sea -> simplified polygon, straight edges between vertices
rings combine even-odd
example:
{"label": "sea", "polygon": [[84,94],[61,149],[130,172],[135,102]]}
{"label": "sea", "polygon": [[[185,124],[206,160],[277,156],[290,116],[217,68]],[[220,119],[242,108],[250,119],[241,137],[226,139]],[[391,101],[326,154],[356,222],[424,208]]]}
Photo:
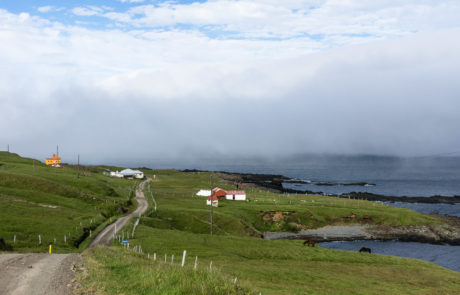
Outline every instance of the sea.
{"label": "sea", "polygon": [[[183,161],[179,163],[170,163],[158,161],[150,164],[151,168],[195,169],[202,170],[282,175],[295,179],[305,183],[287,183],[283,185],[294,189],[320,192],[326,195],[354,192],[367,192],[390,196],[427,197],[436,195],[449,196],[460,196],[460,156],[393,157],[389,156],[357,155],[303,155],[294,157],[272,158],[250,158],[240,159],[219,158],[196,161]],[[342,242],[322,243],[322,247],[355,251],[364,246],[373,249],[374,253],[422,259],[456,271],[460,271],[460,246],[438,245],[433,245],[409,242],[355,241],[357,242]],[[436,204],[393,202],[388,202],[387,205],[411,209],[423,213],[432,213],[447,214],[460,217],[460,204]],[[352,183],[361,183],[361,185],[343,185]]]}

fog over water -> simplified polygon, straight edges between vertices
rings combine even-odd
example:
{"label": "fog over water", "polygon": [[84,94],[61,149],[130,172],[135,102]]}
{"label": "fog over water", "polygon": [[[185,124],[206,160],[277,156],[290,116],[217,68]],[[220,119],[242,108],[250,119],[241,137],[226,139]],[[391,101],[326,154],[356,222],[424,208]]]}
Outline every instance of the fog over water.
{"label": "fog over water", "polygon": [[76,78],[42,63],[20,68],[3,55],[0,63],[5,71],[0,72],[0,123],[1,145],[5,148],[10,143],[11,150],[25,155],[43,158],[55,150],[58,143],[65,161],[74,162],[78,153],[82,155],[82,161],[89,164],[140,161],[146,159],[165,159],[183,161],[212,157],[272,157],[304,153],[374,154],[416,156],[460,151],[460,139],[458,135],[460,100],[460,85],[457,80],[460,75],[460,38],[452,38],[452,34],[460,36],[460,30],[434,34],[422,34],[397,40],[381,41],[276,61],[270,61],[220,66],[189,65],[183,68],[173,67],[162,70],[139,71],[134,74],[91,81],[85,76]]}

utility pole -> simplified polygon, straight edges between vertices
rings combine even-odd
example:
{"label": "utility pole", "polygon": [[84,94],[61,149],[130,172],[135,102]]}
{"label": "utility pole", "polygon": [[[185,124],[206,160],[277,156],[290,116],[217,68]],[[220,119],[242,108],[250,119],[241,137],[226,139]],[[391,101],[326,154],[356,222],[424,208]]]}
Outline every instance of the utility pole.
{"label": "utility pole", "polygon": [[7,148],[7,149],[8,154],[10,150],[9,145],[8,143]]}
{"label": "utility pole", "polygon": [[80,156],[78,153],[77,171],[77,178],[79,178],[79,174],[80,164]]}
{"label": "utility pole", "polygon": [[59,156],[59,148],[57,144],[56,155]]}
{"label": "utility pole", "polygon": [[211,217],[210,223],[211,225],[210,232],[212,236],[213,234],[213,196],[212,189],[213,191],[212,184],[212,172],[210,175],[210,184],[211,194],[210,198],[211,212],[210,218]]}

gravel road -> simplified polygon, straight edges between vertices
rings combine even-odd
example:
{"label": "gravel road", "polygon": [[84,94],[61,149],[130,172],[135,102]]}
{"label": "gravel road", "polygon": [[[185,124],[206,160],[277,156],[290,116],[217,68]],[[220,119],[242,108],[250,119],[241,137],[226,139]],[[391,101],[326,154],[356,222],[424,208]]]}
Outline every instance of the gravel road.
{"label": "gravel road", "polygon": [[135,211],[125,216],[118,219],[113,223],[108,226],[102,231],[98,235],[91,243],[88,248],[96,247],[98,245],[104,245],[109,246],[111,245],[114,234],[117,234],[126,224],[133,217],[138,216],[144,213],[148,208],[148,203],[144,195],[143,191],[146,183],[151,180],[147,179],[141,183],[136,191],[136,200],[138,205]]}
{"label": "gravel road", "polygon": [[[32,253],[22,254],[18,253],[0,254],[0,295],[60,295],[71,294],[71,283],[75,276],[74,266],[81,257],[80,254],[54,254]],[[144,185],[150,180],[146,180],[140,184],[136,192],[136,198],[138,205],[137,209],[130,214],[119,219],[115,222],[105,228],[93,241],[89,247],[94,247],[98,245],[110,245],[112,241],[112,237],[115,231],[115,223],[116,225],[117,233],[132,217],[137,216],[145,212],[148,208],[148,204],[143,193]]]}
{"label": "gravel road", "polygon": [[23,295],[29,294],[40,295],[56,295],[71,294],[71,290],[66,286],[71,282],[75,275],[73,268],[74,263],[80,258],[80,254],[43,254],[32,253],[28,254],[4,254],[0,255],[0,294]]}

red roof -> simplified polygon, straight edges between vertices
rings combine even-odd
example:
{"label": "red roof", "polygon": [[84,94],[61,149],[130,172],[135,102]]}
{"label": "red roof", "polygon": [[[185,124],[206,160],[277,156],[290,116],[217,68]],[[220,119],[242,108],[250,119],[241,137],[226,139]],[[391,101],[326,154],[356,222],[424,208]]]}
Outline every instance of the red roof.
{"label": "red roof", "polygon": [[[215,201],[213,200],[218,200],[218,199],[214,194],[212,197],[214,198],[212,200]],[[211,197],[212,196],[210,196],[206,199],[211,200]]]}
{"label": "red roof", "polygon": [[231,190],[226,192],[228,196],[229,195],[245,195],[245,191],[241,190]]}
{"label": "red roof", "polygon": [[213,195],[218,197],[220,196],[224,197],[226,194],[226,192],[225,191],[221,189],[216,187],[216,188],[213,189],[212,192]]}

